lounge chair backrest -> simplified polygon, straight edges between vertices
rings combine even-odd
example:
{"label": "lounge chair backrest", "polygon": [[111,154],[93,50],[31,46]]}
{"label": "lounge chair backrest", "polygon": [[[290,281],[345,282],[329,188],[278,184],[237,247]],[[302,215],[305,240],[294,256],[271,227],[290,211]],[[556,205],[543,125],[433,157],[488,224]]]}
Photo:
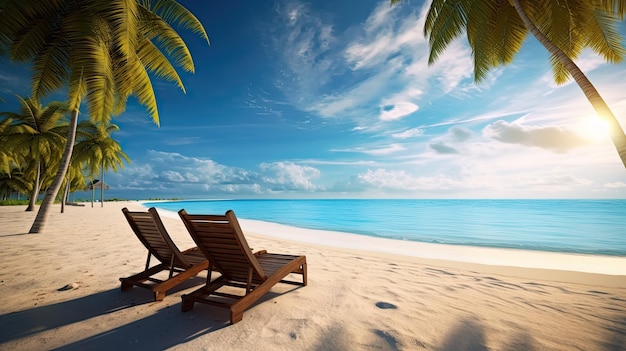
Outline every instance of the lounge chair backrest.
{"label": "lounge chair backrest", "polygon": [[229,279],[245,282],[251,277],[251,282],[258,283],[266,280],[266,275],[247,243],[234,212],[230,210],[223,215],[191,215],[182,209],[179,214],[198,247],[210,260],[214,268]]}
{"label": "lounge chair backrest", "polygon": [[154,256],[160,261],[169,265],[173,262],[174,266],[183,267],[190,267],[192,264],[188,262],[174,243],[165,228],[156,209],[153,207],[146,212],[142,211],[130,211],[125,207],[122,210],[131,227],[138,238],[153,256]]}

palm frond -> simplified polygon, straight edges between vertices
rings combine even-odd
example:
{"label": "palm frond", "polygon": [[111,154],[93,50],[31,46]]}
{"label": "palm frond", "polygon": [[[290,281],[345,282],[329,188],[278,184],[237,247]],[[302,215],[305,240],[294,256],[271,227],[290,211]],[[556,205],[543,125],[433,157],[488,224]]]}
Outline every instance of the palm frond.
{"label": "palm frond", "polygon": [[175,61],[177,65],[181,67],[186,71],[192,73],[195,71],[193,60],[187,46],[184,41],[176,31],[166,22],[163,19],[148,11],[143,9],[142,17],[144,18],[141,29],[143,36],[149,40],[154,40],[158,45],[162,46],[163,50]]}
{"label": "palm frond", "polygon": [[149,9],[164,20],[169,23],[180,26],[185,29],[189,30],[205,39],[210,46],[210,41],[205,29],[201,22],[200,22],[196,16],[178,2],[173,0],[155,0],[151,1],[140,1]]}
{"label": "palm frond", "polygon": [[453,40],[459,37],[465,30],[467,23],[467,13],[469,8],[473,5],[474,1],[472,0],[465,1],[461,0],[450,0],[446,1],[442,1],[441,7],[434,11],[428,11],[426,22],[432,24],[426,33],[429,39],[430,53],[428,63],[433,64],[441,54]]}
{"label": "palm frond", "polygon": [[104,21],[110,25],[110,34],[112,41],[112,45],[123,58],[127,58],[132,55],[137,45],[138,37],[138,33],[139,13],[137,0],[120,0],[112,1],[99,1],[95,2],[93,9]]}
{"label": "palm frond", "polygon": [[169,81],[175,82],[180,89],[186,92],[183,83],[174,67],[171,64],[167,58],[162,53],[157,46],[155,46],[150,40],[143,40],[139,48],[137,55],[148,71],[154,73],[155,76]]}
{"label": "palm frond", "polygon": [[496,24],[494,20],[496,12],[495,2],[489,1],[475,1],[473,6],[467,14],[467,35],[468,41],[472,50],[472,55],[474,59],[474,81],[479,82],[485,79],[491,67],[495,65],[498,43],[493,42],[493,34]]}
{"label": "palm frond", "polygon": [[154,123],[158,125],[160,124],[158,110],[156,102],[156,99],[149,75],[144,66],[137,61],[136,61],[135,66],[132,70],[135,75],[135,84],[133,88],[133,93],[141,104],[146,108],[151,116]]}
{"label": "palm frond", "polygon": [[596,10],[588,21],[585,31],[588,35],[585,44],[598,54],[604,57],[606,61],[613,63],[617,63],[621,61],[626,54],[626,50],[622,44],[623,38],[618,29],[615,22],[615,17],[604,12]]}
{"label": "palm frond", "polygon": [[31,78],[32,92],[32,96],[37,99],[47,95],[63,86],[68,76],[69,60],[69,53],[67,49],[63,44],[61,38],[57,38],[41,51],[33,61],[33,74]]}
{"label": "palm frond", "polygon": [[492,32],[493,40],[497,48],[497,64],[508,64],[512,62],[515,56],[521,48],[528,34],[528,30],[524,25],[513,6],[510,6],[507,0],[502,0],[497,10],[495,17],[496,23]]}
{"label": "palm frond", "polygon": [[620,20],[624,20],[626,16],[626,0],[598,0],[600,8],[610,15],[615,16]]}
{"label": "palm frond", "polygon": [[571,74],[567,69],[556,56],[550,55],[549,60],[552,68],[554,81],[558,85],[564,84],[571,79]]}

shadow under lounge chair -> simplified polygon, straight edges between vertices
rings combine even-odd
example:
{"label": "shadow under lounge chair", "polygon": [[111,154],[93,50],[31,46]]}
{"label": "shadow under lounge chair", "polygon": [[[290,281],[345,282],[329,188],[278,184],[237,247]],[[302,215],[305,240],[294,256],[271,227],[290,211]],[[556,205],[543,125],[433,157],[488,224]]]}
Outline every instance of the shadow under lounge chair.
{"label": "shadow under lounge chair", "polygon": [[[121,209],[131,227],[138,238],[148,250],[148,255],[144,271],[125,278],[120,278],[122,291],[138,286],[152,290],[156,301],[163,300],[168,290],[195,276],[200,272],[209,268],[209,262],[204,254],[196,246],[181,252],[172,240],[165,228],[156,210],[153,206],[147,211],[130,211],[126,208]],[[160,279],[155,276],[164,271],[170,271],[166,279]],[[155,257],[160,263],[150,268],[151,255]]]}
{"label": "shadow under lounge chair", "polygon": [[[211,261],[214,271],[219,272],[221,276],[210,282],[211,271],[208,273],[206,285],[187,295],[182,296],[182,312],[191,310],[196,302],[208,304],[229,309],[230,313],[230,322],[233,324],[241,321],[244,311],[279,282],[307,286],[307,265],[305,256],[288,255],[268,253],[264,250],[252,254],[234,212],[230,210],[223,215],[191,215],[182,209],[179,214],[198,247]],[[302,274],[302,283],[282,279],[291,273]],[[217,291],[223,287],[233,287],[239,289],[231,289],[226,292]]]}

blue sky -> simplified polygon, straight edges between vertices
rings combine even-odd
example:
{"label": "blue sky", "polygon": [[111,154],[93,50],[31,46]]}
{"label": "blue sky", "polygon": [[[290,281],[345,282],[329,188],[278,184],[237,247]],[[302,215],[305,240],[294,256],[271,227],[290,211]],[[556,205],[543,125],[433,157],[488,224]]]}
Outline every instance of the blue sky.
{"label": "blue sky", "polygon": [[[194,57],[196,74],[181,73],[187,94],[170,83],[154,80],[161,125],[157,128],[141,105],[131,102],[125,112],[113,120],[122,129],[113,135],[132,160],[121,171],[104,175],[111,189],[105,196],[129,199],[166,198],[500,198],[626,198],[626,172],[609,138],[577,84],[554,85],[546,51],[530,36],[513,64],[493,70],[484,83],[474,85],[472,60],[466,40],[453,43],[434,66],[427,66],[428,46],[423,34],[424,4],[416,0],[390,9],[388,1],[253,1],[206,2],[181,0],[203,23],[211,40],[210,46],[191,33],[181,31]],[[619,118],[626,127],[626,64],[609,65],[591,52],[584,52],[577,62]],[[13,94],[28,95],[28,68],[2,60],[0,68],[0,94],[6,101],[5,111],[15,106]],[[620,23],[620,31],[626,34],[626,25]],[[76,197],[89,197],[87,193],[76,193]]]}

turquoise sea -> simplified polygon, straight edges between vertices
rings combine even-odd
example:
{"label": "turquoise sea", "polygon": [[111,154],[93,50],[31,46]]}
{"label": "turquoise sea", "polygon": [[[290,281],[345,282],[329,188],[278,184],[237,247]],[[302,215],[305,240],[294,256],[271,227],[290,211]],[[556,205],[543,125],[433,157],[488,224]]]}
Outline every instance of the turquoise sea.
{"label": "turquoise sea", "polygon": [[425,200],[395,199],[353,199],[273,200],[204,200],[161,202],[145,202],[144,206],[176,211],[183,209],[190,213],[224,213],[231,208],[241,218],[272,222],[304,228],[343,232],[394,239],[446,244],[592,254],[618,256],[626,256],[626,200]]}

